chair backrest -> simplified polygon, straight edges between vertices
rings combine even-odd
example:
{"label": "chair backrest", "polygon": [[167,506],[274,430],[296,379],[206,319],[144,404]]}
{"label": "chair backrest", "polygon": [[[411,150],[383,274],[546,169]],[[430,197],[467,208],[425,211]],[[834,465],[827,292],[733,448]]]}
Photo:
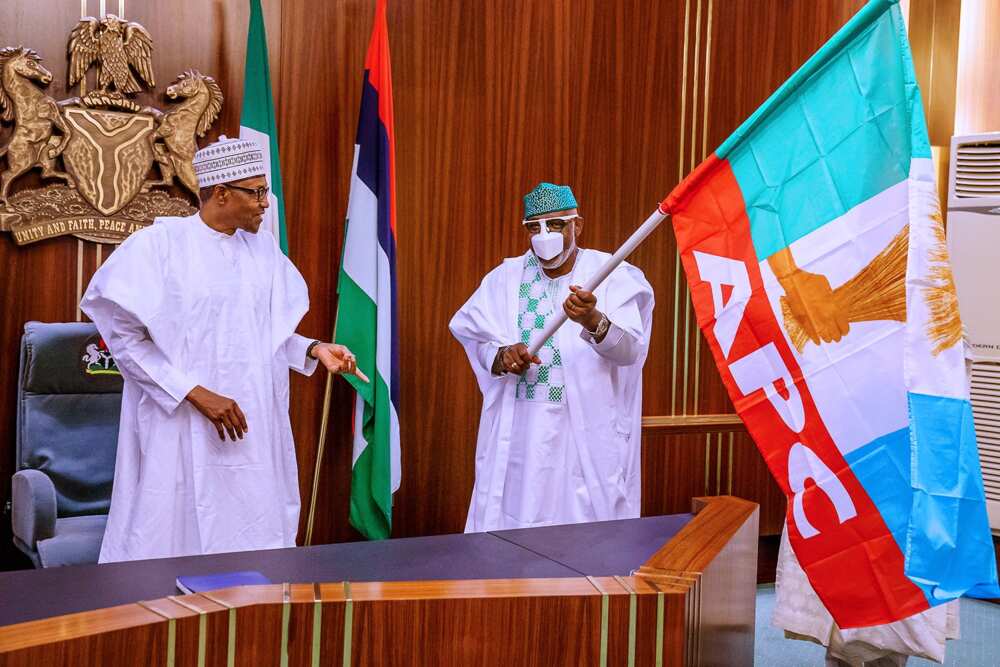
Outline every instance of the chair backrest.
{"label": "chair backrest", "polygon": [[16,441],[17,469],[31,468],[43,471],[54,482],[57,498],[58,517],[108,513],[114,471],[121,402],[122,379],[94,325],[90,323],[51,323],[27,322],[21,342]]}

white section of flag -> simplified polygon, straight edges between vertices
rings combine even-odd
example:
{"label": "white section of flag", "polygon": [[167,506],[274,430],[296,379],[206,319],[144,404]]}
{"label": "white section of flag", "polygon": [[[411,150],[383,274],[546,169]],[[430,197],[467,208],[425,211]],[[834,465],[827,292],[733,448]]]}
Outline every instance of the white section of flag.
{"label": "white section of flag", "polygon": [[[358,287],[362,289],[377,306],[382,307],[378,300],[378,265],[387,259],[378,244],[377,230],[378,198],[357,175],[358,155],[360,147],[356,145],[348,207],[348,217],[347,232],[344,242],[345,251],[343,259],[343,269]],[[379,332],[389,330],[382,328],[380,320]]]}
{"label": "white section of flag", "polygon": [[260,231],[267,231],[277,238],[277,218],[278,214],[277,199],[274,193],[273,182],[271,173],[270,140],[268,135],[255,129],[245,126],[240,126],[239,139],[255,141],[263,151],[266,177],[271,190],[268,196],[269,206],[263,217]]}
{"label": "white section of flag", "polygon": [[[903,377],[904,322],[875,321],[851,323],[849,333],[838,342],[808,343],[799,354],[782,326],[789,348],[796,357],[823,422],[842,454],[847,454],[887,434],[906,427],[910,421]],[[800,269],[826,276],[834,289],[851,279],[885,248],[908,222],[908,182],[905,180],[854,207],[843,215],[791,244],[790,249]],[[779,300],[785,293],[765,260],[759,264],[765,289],[777,321],[784,322]]]}
{"label": "white section of flag", "polygon": [[[375,303],[377,318],[376,371],[388,387],[391,383],[392,315],[391,270],[388,257],[378,241],[378,199],[357,174],[360,147],[356,144],[352,172],[352,181],[349,195],[347,232],[344,244],[343,270],[360,289]],[[401,457],[399,443],[399,425],[397,412],[390,399],[388,408],[390,416],[390,475],[392,492],[399,488],[401,478]],[[352,466],[368,444],[362,436],[360,426],[363,414],[356,409],[356,425]]]}

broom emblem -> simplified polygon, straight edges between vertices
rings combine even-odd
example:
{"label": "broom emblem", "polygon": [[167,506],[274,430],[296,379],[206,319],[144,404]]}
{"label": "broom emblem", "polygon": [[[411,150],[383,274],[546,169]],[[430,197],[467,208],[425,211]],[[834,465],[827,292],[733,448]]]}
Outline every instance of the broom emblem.
{"label": "broom emblem", "polygon": [[[847,324],[879,320],[906,322],[906,279],[909,226],[905,226],[877,256],[850,280],[825,295],[814,289],[800,289],[795,280],[779,279],[788,295],[793,290],[806,307],[795,309],[787,296],[779,298],[785,328],[794,346],[801,353],[809,342],[820,343],[836,339],[820,333],[821,329],[809,312],[820,310],[809,306],[818,297],[828,299],[822,310],[835,312],[839,318],[846,318]],[[934,240],[929,252],[929,269],[922,292],[930,312],[927,335],[933,343],[932,352],[935,356],[958,343],[963,336],[953,276],[949,265],[944,225],[940,211],[932,215]],[[806,273],[796,268],[795,273]]]}

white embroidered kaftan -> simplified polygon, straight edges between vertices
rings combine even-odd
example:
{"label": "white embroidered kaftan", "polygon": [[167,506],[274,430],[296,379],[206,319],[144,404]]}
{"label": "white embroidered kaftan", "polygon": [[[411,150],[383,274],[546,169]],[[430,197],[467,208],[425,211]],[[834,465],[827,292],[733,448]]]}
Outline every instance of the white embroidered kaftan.
{"label": "white embroidered kaftan", "polygon": [[[281,252],[272,235],[236,231],[232,236],[214,231],[197,215],[187,218],[165,218],[129,237],[94,275],[80,307],[95,322],[125,379],[112,502],[100,557],[103,562],[294,546],[300,506],[295,452],[289,417],[289,368],[310,375],[317,365],[304,354],[310,341],[293,332],[308,308],[308,290],[299,272]],[[247,418],[248,431],[241,441],[221,441],[213,424],[184,399],[197,384],[236,401]]]}
{"label": "white embroidered kaftan", "polygon": [[[464,347],[484,398],[476,448],[476,478],[465,531],[472,532],[593,520],[607,520],[640,516],[641,373],[648,347],[654,301],[651,288],[638,268],[623,262],[596,290],[597,306],[614,324],[600,344],[591,343],[579,324],[568,322],[556,332],[554,341],[562,360],[563,402],[527,400],[526,386],[519,392],[520,375],[493,376],[491,369],[498,347],[522,340],[519,320],[526,263],[534,256],[530,253],[507,259],[484,278],[479,288],[453,317],[449,328]],[[604,252],[580,249],[569,281],[580,285],[610,257]],[[568,290],[553,300],[558,309],[569,294]],[[537,368],[530,381],[538,388]],[[537,412],[553,413],[542,419]]]}

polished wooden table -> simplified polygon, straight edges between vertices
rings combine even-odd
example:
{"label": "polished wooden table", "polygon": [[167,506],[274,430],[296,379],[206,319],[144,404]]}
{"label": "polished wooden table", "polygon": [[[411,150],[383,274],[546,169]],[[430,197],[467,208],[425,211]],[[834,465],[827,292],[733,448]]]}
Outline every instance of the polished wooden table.
{"label": "polished wooden table", "polygon": [[[758,506],[735,497],[696,498],[692,514],[466,535],[452,535],[29,571],[0,574],[0,666],[102,665],[467,665],[752,665]],[[276,583],[190,595],[173,595],[176,576],[250,569],[259,571]]]}

